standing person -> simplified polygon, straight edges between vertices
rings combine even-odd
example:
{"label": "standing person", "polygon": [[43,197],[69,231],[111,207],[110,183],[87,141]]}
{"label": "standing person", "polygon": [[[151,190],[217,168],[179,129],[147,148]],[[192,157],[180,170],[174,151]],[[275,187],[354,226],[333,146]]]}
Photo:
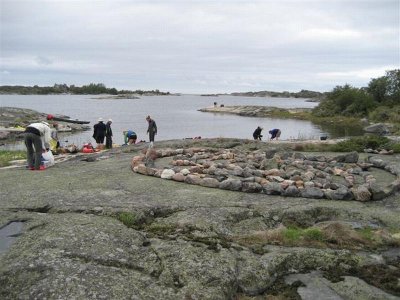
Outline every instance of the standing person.
{"label": "standing person", "polygon": [[127,144],[135,144],[137,139],[137,135],[134,131],[130,130],[126,130],[128,131],[123,131],[124,139],[124,143]]}
{"label": "standing person", "polygon": [[32,170],[44,170],[45,166],[41,166],[41,159],[42,153],[46,152],[50,148],[51,134],[51,130],[47,122],[41,122],[39,123],[33,123],[28,126],[25,130],[24,136],[24,140],[27,150],[27,158],[28,168]]}
{"label": "standing person", "polygon": [[281,134],[281,130],[279,129],[273,129],[269,131],[269,134],[271,134],[271,138],[270,138],[271,140],[275,139],[278,140]]}
{"label": "standing person", "polygon": [[146,119],[148,123],[148,127],[147,132],[149,135],[150,145],[153,146],[154,140],[154,138],[157,133],[157,126],[155,121],[149,116],[147,116]]}
{"label": "standing person", "polygon": [[112,128],[111,130],[112,119],[108,119],[108,120],[106,124],[106,130],[105,134],[106,142],[106,146],[104,146],[108,149],[112,149]]}
{"label": "standing person", "polygon": [[93,138],[95,139],[99,149],[101,149],[103,148],[104,138],[105,138],[106,126],[103,122],[103,120],[104,119],[100,118],[98,119],[98,123],[94,125],[94,129]]}
{"label": "standing person", "polygon": [[254,132],[253,135],[254,140],[261,140],[262,134],[261,136],[261,131],[264,129],[259,126],[258,126]]}

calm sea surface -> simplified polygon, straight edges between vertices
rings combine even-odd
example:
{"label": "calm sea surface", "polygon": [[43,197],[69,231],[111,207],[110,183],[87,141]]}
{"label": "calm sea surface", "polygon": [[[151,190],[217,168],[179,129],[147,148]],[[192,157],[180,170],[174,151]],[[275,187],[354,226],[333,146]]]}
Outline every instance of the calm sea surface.
{"label": "calm sea surface", "polygon": [[274,128],[280,128],[282,132],[281,139],[290,139],[319,138],[322,129],[308,121],[247,117],[225,114],[218,114],[199,112],[199,109],[212,106],[214,102],[227,106],[232,105],[261,105],[285,108],[312,108],[318,103],[308,102],[304,99],[226,96],[213,97],[193,95],[171,96],[144,96],[139,99],[92,99],[96,96],[62,95],[0,95],[0,106],[27,108],[50,114],[63,114],[75,119],[90,121],[91,130],[63,137],[69,143],[74,143],[79,146],[87,142],[94,142],[92,135],[92,128],[99,117],[113,119],[112,127],[114,135],[113,141],[118,144],[123,144],[122,130],[133,129],[138,135],[138,140],[148,140],[146,133],[147,127],[146,116],[151,115],[157,123],[158,133],[156,140],[162,140],[191,138],[200,136],[204,138],[227,137],[252,139],[252,134],[256,127],[260,126],[264,128],[264,137],[268,137],[268,130]]}

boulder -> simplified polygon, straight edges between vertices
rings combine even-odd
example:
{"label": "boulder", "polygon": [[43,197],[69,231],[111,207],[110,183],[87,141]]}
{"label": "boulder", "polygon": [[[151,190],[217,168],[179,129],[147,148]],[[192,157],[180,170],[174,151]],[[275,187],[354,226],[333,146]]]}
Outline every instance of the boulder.
{"label": "boulder", "polygon": [[321,189],[313,187],[305,187],[301,192],[301,196],[305,198],[313,198],[320,199],[324,198],[324,193]]}
{"label": "boulder", "polygon": [[203,180],[199,177],[200,176],[190,174],[188,175],[187,175],[185,179],[185,183],[197,185],[201,185]]}
{"label": "boulder", "polygon": [[362,185],[355,188],[351,189],[352,192],[355,200],[364,202],[369,201],[371,200],[372,196],[372,195],[367,186],[366,185]]}
{"label": "boulder", "polygon": [[336,161],[338,162],[345,163],[357,163],[359,158],[359,156],[358,152],[354,151],[353,152],[337,156],[332,159]]}
{"label": "boulder", "polygon": [[295,197],[299,196],[300,192],[298,188],[296,186],[292,185],[288,186],[283,192],[282,195],[288,197]]}
{"label": "boulder", "polygon": [[180,182],[184,182],[185,180],[185,176],[181,173],[176,173],[172,176],[172,180]]}
{"label": "boulder", "polygon": [[242,190],[243,192],[254,193],[258,193],[262,191],[263,189],[263,188],[259,183],[255,182],[243,182],[242,185]]}
{"label": "boulder", "polygon": [[214,178],[212,178],[206,177],[208,178],[203,178],[203,179],[200,183],[201,187],[202,186],[213,188],[218,188],[220,184],[218,180]]}
{"label": "boulder", "polygon": [[387,164],[388,163],[379,158],[375,156],[369,156],[368,159],[369,162],[374,166],[378,168],[385,168]]}
{"label": "boulder", "polygon": [[282,194],[283,191],[281,187],[280,183],[276,182],[270,182],[264,186],[264,193],[268,194],[269,195],[278,195]]}
{"label": "boulder", "polygon": [[240,191],[242,187],[242,183],[240,180],[236,179],[226,179],[219,184],[219,188],[226,190],[239,191]]}
{"label": "boulder", "polygon": [[365,127],[363,128],[365,132],[370,133],[381,135],[385,135],[390,133],[390,132],[388,128],[385,124],[381,123],[376,123],[378,124],[373,124]]}
{"label": "boulder", "polygon": [[351,200],[354,198],[352,192],[348,189],[344,187],[340,187],[339,189],[333,190],[329,189],[324,191],[324,194],[327,199],[334,200]]}
{"label": "boulder", "polygon": [[375,182],[371,182],[369,185],[370,190],[372,194],[372,200],[381,200],[387,197],[392,193],[392,189],[388,187],[388,188],[383,187]]}
{"label": "boulder", "polygon": [[175,174],[175,172],[171,169],[164,169],[161,174],[161,178],[164,179],[172,179],[172,178]]}

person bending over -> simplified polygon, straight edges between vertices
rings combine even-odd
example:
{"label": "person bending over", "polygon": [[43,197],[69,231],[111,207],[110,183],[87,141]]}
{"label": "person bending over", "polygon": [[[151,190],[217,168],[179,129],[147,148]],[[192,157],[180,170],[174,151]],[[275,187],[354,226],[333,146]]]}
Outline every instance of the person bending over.
{"label": "person bending over", "polygon": [[271,138],[270,138],[271,140],[275,139],[278,140],[281,134],[281,130],[279,129],[273,129],[269,131],[269,134],[271,134]]}
{"label": "person bending over", "polygon": [[124,136],[124,143],[127,144],[135,144],[137,139],[137,135],[134,131],[130,130],[128,130],[123,132]]}
{"label": "person bending over", "polygon": [[254,140],[261,140],[262,136],[261,133],[263,129],[264,128],[262,128],[259,126],[258,126],[253,133],[253,136]]}

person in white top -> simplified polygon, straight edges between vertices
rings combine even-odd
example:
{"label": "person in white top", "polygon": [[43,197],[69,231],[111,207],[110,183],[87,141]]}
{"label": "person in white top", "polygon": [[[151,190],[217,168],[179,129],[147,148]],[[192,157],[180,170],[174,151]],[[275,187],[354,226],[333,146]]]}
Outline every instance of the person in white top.
{"label": "person in white top", "polygon": [[41,166],[41,156],[43,152],[49,151],[51,138],[51,130],[48,123],[44,122],[38,123],[33,123],[29,125],[25,130],[24,136],[25,135],[24,139],[27,150],[27,158],[28,168],[32,170],[45,170],[44,166]]}

